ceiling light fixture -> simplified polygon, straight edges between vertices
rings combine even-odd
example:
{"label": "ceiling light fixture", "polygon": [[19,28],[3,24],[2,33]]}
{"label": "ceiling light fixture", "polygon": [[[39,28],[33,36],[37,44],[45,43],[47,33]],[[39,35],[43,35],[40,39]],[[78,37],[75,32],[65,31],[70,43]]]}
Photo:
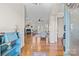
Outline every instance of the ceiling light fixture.
{"label": "ceiling light fixture", "polygon": [[33,3],[33,5],[40,5],[40,3]]}

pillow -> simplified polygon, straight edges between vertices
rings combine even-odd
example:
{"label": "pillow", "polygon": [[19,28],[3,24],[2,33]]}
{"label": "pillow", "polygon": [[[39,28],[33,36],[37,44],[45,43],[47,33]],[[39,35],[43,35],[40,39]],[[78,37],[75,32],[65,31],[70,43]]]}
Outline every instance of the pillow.
{"label": "pillow", "polygon": [[17,34],[16,36],[16,32],[7,32],[9,33],[5,33],[5,41],[7,42],[12,41],[18,39]]}

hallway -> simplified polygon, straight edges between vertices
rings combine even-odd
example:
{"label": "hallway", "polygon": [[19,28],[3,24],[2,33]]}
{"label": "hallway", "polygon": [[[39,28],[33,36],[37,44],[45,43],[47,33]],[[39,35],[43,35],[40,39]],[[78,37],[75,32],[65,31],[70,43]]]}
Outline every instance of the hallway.
{"label": "hallway", "polygon": [[[26,35],[25,36],[25,45],[22,49],[22,56],[29,56],[33,55],[34,51],[35,52],[37,53],[37,51],[39,55],[39,52],[42,53],[41,57],[42,55],[43,57],[43,51],[44,53],[44,57],[45,55],[50,56],[63,56],[64,55],[64,51],[63,46],[61,40],[62,39],[57,39],[59,40],[55,43],[49,44],[51,43],[46,44],[46,39],[44,38],[40,40],[40,44],[36,43],[38,42],[32,43],[34,35],[30,34]],[[37,39],[38,39],[38,38],[37,37]]]}
{"label": "hallway", "polygon": [[[24,39],[25,37],[24,41],[24,45],[22,49],[22,56],[28,56],[26,55],[31,56],[60,56],[64,55],[63,42],[64,26],[64,5],[62,4],[51,4],[47,3],[47,4],[40,3],[38,4],[24,4],[27,6],[25,7],[26,13],[24,14],[28,14],[26,16],[25,23],[24,34],[25,32]],[[30,34],[25,34],[27,33],[32,33]]]}

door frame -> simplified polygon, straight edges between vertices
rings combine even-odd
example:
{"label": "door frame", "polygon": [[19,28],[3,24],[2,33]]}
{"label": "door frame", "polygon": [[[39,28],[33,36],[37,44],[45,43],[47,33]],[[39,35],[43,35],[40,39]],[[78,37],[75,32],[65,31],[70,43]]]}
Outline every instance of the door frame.
{"label": "door frame", "polygon": [[65,48],[64,55],[69,55],[67,56],[71,55],[69,53],[70,42],[70,38],[71,34],[70,33],[71,26],[70,23],[71,25],[70,20],[70,14],[69,9],[64,3],[64,20],[65,32],[64,30],[65,35],[64,44]]}

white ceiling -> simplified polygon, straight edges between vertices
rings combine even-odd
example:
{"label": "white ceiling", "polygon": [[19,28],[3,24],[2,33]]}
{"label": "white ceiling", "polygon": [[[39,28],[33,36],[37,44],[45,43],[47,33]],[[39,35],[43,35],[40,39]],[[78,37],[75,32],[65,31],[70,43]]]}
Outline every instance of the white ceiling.
{"label": "white ceiling", "polygon": [[38,20],[39,18],[43,20],[48,20],[49,16],[52,14],[59,13],[57,12],[62,12],[64,9],[62,4],[57,4],[59,3],[55,4],[57,3],[41,3],[37,4],[33,3],[27,3],[25,4],[26,8],[26,19],[32,20],[30,19],[35,20],[33,19]]}
{"label": "white ceiling", "polygon": [[38,5],[37,5],[33,3],[27,3],[26,6],[26,10],[27,18],[35,19],[44,18],[48,18],[48,17],[50,14],[51,9],[52,5],[51,3],[41,3]]}

